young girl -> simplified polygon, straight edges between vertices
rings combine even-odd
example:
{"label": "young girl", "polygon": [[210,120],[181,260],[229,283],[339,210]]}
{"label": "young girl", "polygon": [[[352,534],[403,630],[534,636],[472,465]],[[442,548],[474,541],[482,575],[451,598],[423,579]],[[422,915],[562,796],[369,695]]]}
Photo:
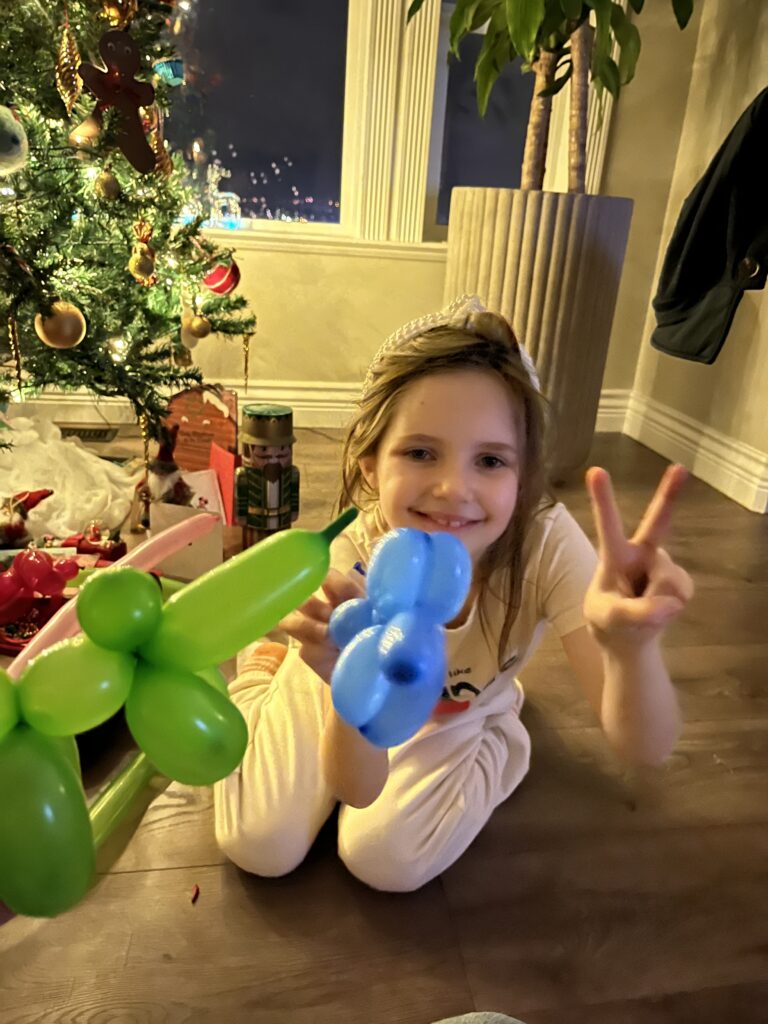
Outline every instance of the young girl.
{"label": "young girl", "polygon": [[[519,715],[524,696],[516,677],[532,655],[548,622],[559,636],[575,676],[617,752],[632,762],[659,763],[671,752],[679,730],[678,704],[660,652],[659,635],[692,596],[692,580],[659,546],[668,530],[672,502],[686,476],[682,466],[670,466],[635,536],[625,539],[607,472],[592,468],[587,477],[599,538],[599,556],[565,507],[547,495],[545,467],[546,408],[533,365],[502,317],[484,311],[478,300],[463,298],[443,312],[405,326],[384,344],[371,365],[343,450],[341,508],[355,503],[362,513],[332,545],[332,567],[321,592],[281,623],[293,643],[258,645],[229,691],[248,722],[250,742],[240,769],[215,786],[216,834],[223,851],[243,869],[271,877],[289,872],[302,861],[326,819],[339,801],[338,853],[351,872],[372,887],[390,891],[414,890],[441,873],[466,850],[496,807],[514,791],[529,769],[530,741]],[[410,741],[387,751],[376,748],[338,718],[331,704],[329,680],[339,652],[329,640],[327,622],[337,604],[364,593],[363,569],[381,535],[396,526],[451,532],[465,543],[474,563],[473,585],[463,610],[445,630],[449,668],[442,697],[430,720]]]}

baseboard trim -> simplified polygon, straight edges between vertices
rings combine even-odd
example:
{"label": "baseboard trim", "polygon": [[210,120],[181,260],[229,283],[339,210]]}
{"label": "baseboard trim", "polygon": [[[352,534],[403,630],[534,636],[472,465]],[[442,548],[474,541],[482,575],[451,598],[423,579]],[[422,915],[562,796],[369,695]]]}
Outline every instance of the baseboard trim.
{"label": "baseboard trim", "polygon": [[764,514],[768,511],[768,454],[722,433],[672,408],[633,391],[630,396],[623,432],[669,460],[681,462],[697,477],[747,509]]}
{"label": "baseboard trim", "polygon": [[[251,384],[246,393],[241,380],[224,379],[218,382],[237,394],[239,406],[251,402],[265,402],[289,405],[294,411],[294,424],[300,427],[344,427],[354,413],[360,385],[356,382],[261,381]],[[86,391],[60,392],[52,390],[26,402],[11,406],[15,415],[45,415],[60,422],[127,424],[135,423],[135,415],[125,399],[94,396]],[[621,432],[627,411],[630,392],[625,389],[607,389],[601,394],[596,427],[599,432]]]}
{"label": "baseboard trim", "polygon": [[631,393],[629,389],[603,389],[600,396],[596,424],[596,433],[622,432]]}
{"label": "baseboard trim", "polygon": [[[356,382],[259,381],[244,388],[242,380],[223,379],[217,382],[237,394],[239,407],[249,403],[285,404],[293,409],[295,427],[344,427],[354,411],[360,385]],[[9,409],[11,415],[43,415],[59,423],[107,423],[119,425],[136,424],[136,417],[129,402],[124,399],[95,396],[84,390],[65,392],[49,390],[28,401],[12,405]]]}
{"label": "baseboard trim", "polygon": [[[604,389],[601,394],[596,425],[596,431],[624,433],[666,458],[683,463],[697,477],[749,510],[765,514],[768,510],[768,454],[706,426],[678,411],[628,389]],[[359,390],[359,382],[259,381],[250,386],[246,392],[241,381],[226,378],[219,383],[236,392],[240,406],[249,402],[265,402],[289,405],[293,410],[296,427],[344,427],[354,412]],[[135,417],[128,402],[118,398],[95,398],[86,392],[63,393],[52,391],[38,396],[35,400],[12,406],[14,415],[45,415],[61,423],[84,423],[135,424]]]}

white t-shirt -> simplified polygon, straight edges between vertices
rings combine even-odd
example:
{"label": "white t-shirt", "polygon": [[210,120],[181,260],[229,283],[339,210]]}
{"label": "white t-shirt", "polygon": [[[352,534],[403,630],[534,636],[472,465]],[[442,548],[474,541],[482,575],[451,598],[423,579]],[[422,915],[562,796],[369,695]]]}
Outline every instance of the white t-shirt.
{"label": "white t-shirt", "polygon": [[[520,609],[511,630],[500,670],[498,663],[498,639],[504,619],[504,601],[491,595],[486,598],[486,631],[482,629],[476,601],[472,606],[466,619],[460,626],[446,630],[448,673],[441,701],[435,709],[436,713],[456,713],[466,710],[475,698],[491,685],[515,684],[515,678],[536,650],[548,622],[560,638],[586,624],[582,612],[584,596],[597,564],[597,555],[590,541],[564,505],[559,503],[541,508],[535,518],[526,541]],[[372,550],[386,528],[377,513],[362,513],[332,544],[331,565],[347,575],[357,563],[366,569]],[[491,580],[491,593],[503,594],[499,570]]]}

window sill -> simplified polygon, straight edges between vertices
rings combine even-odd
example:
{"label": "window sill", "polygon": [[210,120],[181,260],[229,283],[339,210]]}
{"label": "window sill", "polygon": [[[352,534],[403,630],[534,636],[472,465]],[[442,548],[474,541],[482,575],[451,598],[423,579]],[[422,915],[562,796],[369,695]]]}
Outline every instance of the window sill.
{"label": "window sill", "polygon": [[297,252],[312,254],[364,257],[380,259],[406,259],[437,263],[445,262],[447,254],[447,242],[430,242],[412,243],[364,240],[343,234],[340,226],[320,224],[315,225],[266,222],[238,229],[205,228],[203,234],[221,246],[235,248],[238,252],[259,251],[284,252]]}

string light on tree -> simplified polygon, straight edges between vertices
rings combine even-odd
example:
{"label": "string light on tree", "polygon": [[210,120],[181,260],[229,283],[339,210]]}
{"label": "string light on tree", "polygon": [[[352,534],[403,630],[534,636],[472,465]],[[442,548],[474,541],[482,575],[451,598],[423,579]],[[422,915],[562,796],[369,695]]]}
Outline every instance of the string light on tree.
{"label": "string light on tree", "polygon": [[124,363],[131,344],[122,336],[116,336],[108,339],[107,345],[112,359],[115,363]]}

